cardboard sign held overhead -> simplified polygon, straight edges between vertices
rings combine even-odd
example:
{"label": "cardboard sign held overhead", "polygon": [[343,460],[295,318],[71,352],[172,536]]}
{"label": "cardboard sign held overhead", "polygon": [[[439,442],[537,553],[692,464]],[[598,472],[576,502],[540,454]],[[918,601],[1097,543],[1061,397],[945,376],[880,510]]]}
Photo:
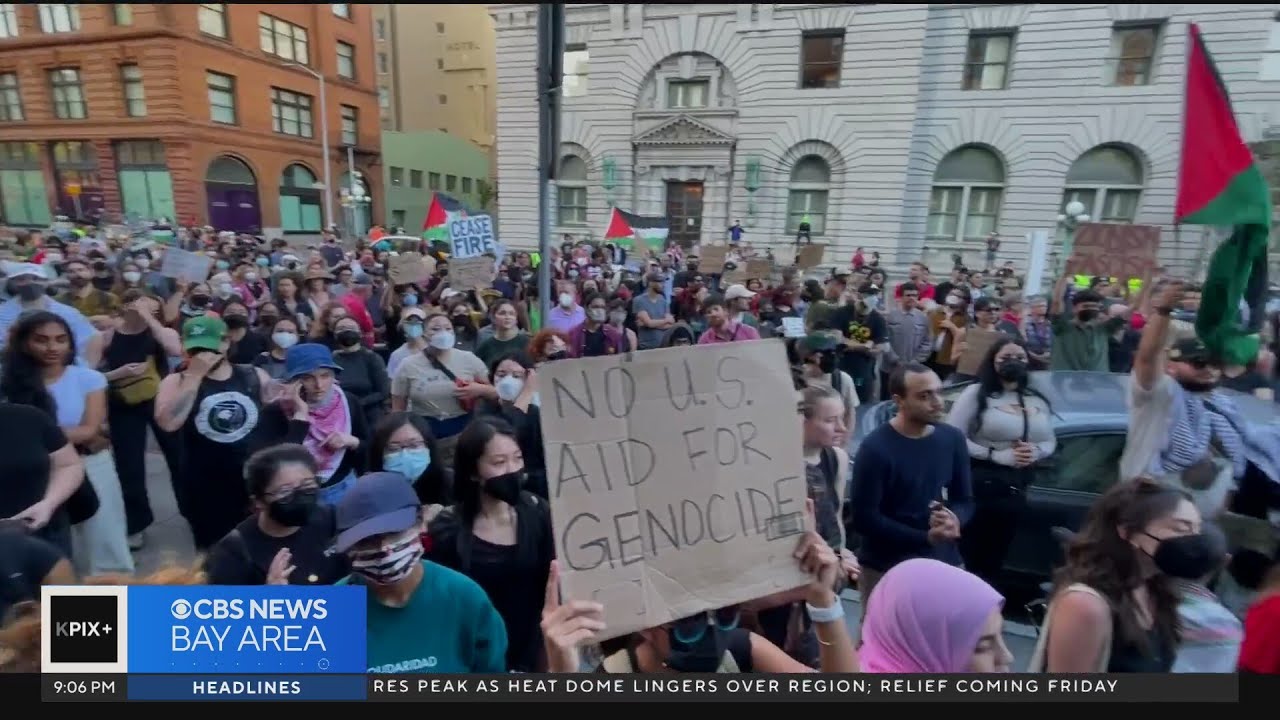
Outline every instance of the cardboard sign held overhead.
{"label": "cardboard sign held overhead", "polygon": [[975,327],[971,327],[966,330],[964,338],[965,348],[957,362],[957,372],[965,375],[976,376],[987,353],[995,342],[1005,335],[1001,332],[992,330],[986,330]]}
{"label": "cardboard sign held overhead", "polygon": [[212,257],[174,247],[170,247],[165,250],[161,264],[160,273],[165,276],[188,282],[203,282],[209,277],[209,273],[214,261]]}
{"label": "cardboard sign held overhead", "polygon": [[447,223],[452,247],[451,255],[452,259],[463,259],[481,256],[485,254],[498,255],[497,242],[491,216],[487,215],[472,215],[452,219]]}
{"label": "cardboard sign held overhead", "polygon": [[792,412],[796,399],[782,342],[766,340],[646,351],[629,356],[608,356],[549,363],[539,370],[543,432],[557,556],[566,599],[598,601],[605,607],[606,639],[800,586],[808,582],[792,555],[807,525],[800,425]]}
{"label": "cardboard sign held overhead", "polygon": [[1072,254],[1066,265],[1066,273],[1117,278],[1123,280],[1144,277],[1159,265],[1157,257],[1160,240],[1160,228],[1155,226],[1109,223],[1083,223],[1076,229],[1073,241]]}
{"label": "cardboard sign held overhead", "polygon": [[795,265],[801,269],[806,270],[818,266],[823,262],[826,244],[807,244],[799,247],[796,257]]}
{"label": "cardboard sign held overhead", "polygon": [[711,246],[703,245],[700,250],[698,272],[705,274],[722,274],[728,250],[728,246]]}
{"label": "cardboard sign held overhead", "polygon": [[434,273],[436,263],[434,258],[412,252],[401,254],[390,259],[388,271],[390,279],[393,285],[405,285],[421,283]]}
{"label": "cardboard sign held overhead", "polygon": [[449,264],[449,274],[448,278],[450,287],[460,291],[466,291],[487,288],[492,286],[494,271],[494,263],[487,257],[481,256],[473,258],[454,260]]}

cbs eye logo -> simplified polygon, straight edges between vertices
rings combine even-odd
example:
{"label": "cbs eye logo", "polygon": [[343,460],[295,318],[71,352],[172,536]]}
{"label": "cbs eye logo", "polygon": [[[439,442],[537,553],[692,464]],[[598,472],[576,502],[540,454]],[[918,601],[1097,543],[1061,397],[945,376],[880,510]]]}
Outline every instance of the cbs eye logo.
{"label": "cbs eye logo", "polygon": [[184,620],[188,618],[192,615],[193,609],[191,603],[183,599],[176,599],[171,605],[170,611],[172,616],[176,619],[180,620]]}

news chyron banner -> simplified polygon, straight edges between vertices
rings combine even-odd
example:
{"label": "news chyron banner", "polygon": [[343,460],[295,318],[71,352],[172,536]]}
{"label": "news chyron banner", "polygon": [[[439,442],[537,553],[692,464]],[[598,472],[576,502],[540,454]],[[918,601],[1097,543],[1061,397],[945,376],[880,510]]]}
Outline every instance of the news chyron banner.
{"label": "news chyron banner", "polygon": [[232,700],[362,700],[366,698],[366,589],[358,586],[47,586],[42,588],[42,693],[46,700],[81,694],[105,700],[201,701]]}

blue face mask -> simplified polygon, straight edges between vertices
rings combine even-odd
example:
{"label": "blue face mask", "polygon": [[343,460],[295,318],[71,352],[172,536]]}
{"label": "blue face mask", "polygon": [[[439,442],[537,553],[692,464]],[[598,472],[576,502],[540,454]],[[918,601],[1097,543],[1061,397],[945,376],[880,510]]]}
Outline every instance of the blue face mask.
{"label": "blue face mask", "polygon": [[384,469],[388,471],[397,472],[405,476],[412,483],[416,483],[420,476],[427,470],[431,462],[430,450],[424,447],[399,450],[384,455]]}
{"label": "blue face mask", "polygon": [[418,305],[418,299],[417,295],[412,293],[408,293],[403,296],[403,302],[405,307],[412,307]]}
{"label": "blue face mask", "polygon": [[409,339],[416,339],[422,337],[424,330],[422,323],[406,323],[403,332],[405,337]]}
{"label": "blue face mask", "polygon": [[261,267],[267,267],[269,264],[269,259],[265,257],[260,257],[256,259],[256,264]]}
{"label": "blue face mask", "polygon": [[218,270],[225,270],[229,268],[229,262],[220,260],[215,263]]}

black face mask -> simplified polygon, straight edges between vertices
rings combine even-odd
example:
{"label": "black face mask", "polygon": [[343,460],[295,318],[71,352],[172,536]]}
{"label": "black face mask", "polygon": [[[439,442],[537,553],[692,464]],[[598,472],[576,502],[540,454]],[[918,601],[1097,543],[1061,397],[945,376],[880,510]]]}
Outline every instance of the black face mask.
{"label": "black face mask", "polygon": [[248,328],[249,324],[248,316],[234,315],[223,316],[224,321],[229,329],[243,329]]}
{"label": "black face mask", "polygon": [[1026,378],[1028,371],[1028,365],[1023,359],[1011,359],[1001,362],[997,367],[997,375],[1002,380],[1013,382],[1017,382]]}
{"label": "black face mask", "polygon": [[824,353],[819,356],[817,364],[820,371],[825,374],[829,374],[834,372],[836,368],[836,358],[834,354],[828,353]]}
{"label": "black face mask", "polygon": [[554,361],[566,359],[568,357],[567,352],[562,350],[548,354],[546,359],[549,361]]}
{"label": "black face mask", "polygon": [[359,344],[361,340],[361,332],[350,330],[345,330],[335,334],[335,339],[340,346],[345,347],[350,347]]}
{"label": "black face mask", "polygon": [[[692,673],[715,673],[722,663],[728,646],[728,635],[737,624],[736,612],[731,609],[715,612],[715,619],[711,621],[706,613],[678,621],[668,629],[669,651],[664,665],[677,672]],[[718,616],[727,612],[735,614],[732,622],[723,624]],[[702,634],[690,643],[686,641],[690,636],[694,628]]]}
{"label": "black face mask", "polygon": [[45,294],[45,288],[39,283],[32,283],[15,287],[11,285],[9,292],[25,302],[31,302],[40,298]]}
{"label": "black face mask", "polygon": [[515,506],[519,501],[520,493],[525,481],[525,470],[521,470],[482,480],[482,490],[491,497]]}
{"label": "black face mask", "polygon": [[258,321],[260,326],[268,329],[274,326],[279,319],[279,316],[269,315],[259,315]]}
{"label": "black face mask", "polygon": [[1096,319],[1099,315],[1099,310],[1093,309],[1080,310],[1076,315],[1077,319],[1081,322],[1090,322]]}
{"label": "black face mask", "polygon": [[267,514],[274,521],[286,527],[302,527],[308,522],[317,504],[317,492],[312,489],[298,489],[287,495],[271,502],[267,507]]}
{"label": "black face mask", "polygon": [[1216,552],[1209,537],[1204,534],[1191,535],[1167,538],[1160,541],[1152,558],[1157,568],[1165,575],[1173,578],[1196,581],[1205,578],[1219,568],[1224,558],[1221,553]]}
{"label": "black face mask", "polygon": [[191,307],[199,308],[203,308],[208,306],[211,300],[210,296],[197,294],[198,295],[193,295],[189,298],[188,302]]}

